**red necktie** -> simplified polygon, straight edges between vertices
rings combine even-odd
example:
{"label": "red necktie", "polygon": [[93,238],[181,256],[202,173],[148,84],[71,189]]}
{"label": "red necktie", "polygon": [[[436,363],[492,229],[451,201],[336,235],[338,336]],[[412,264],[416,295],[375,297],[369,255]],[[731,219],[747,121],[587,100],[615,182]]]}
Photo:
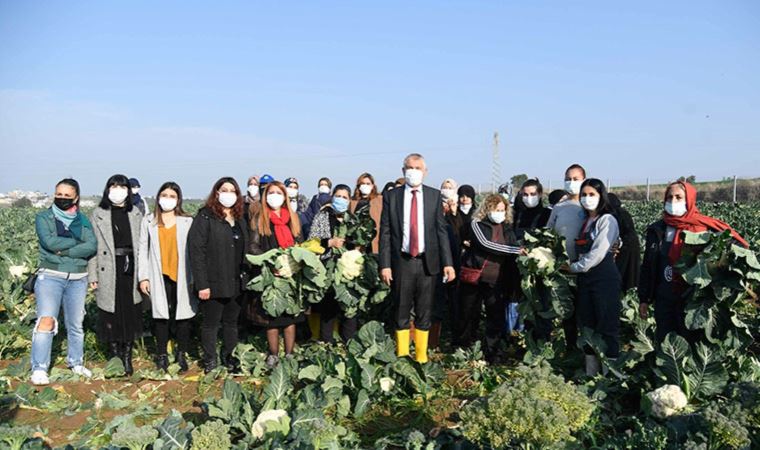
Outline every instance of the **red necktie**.
{"label": "red necktie", "polygon": [[412,190],[412,195],[410,211],[410,231],[409,252],[412,257],[417,257],[419,253],[418,223],[417,202],[417,190]]}

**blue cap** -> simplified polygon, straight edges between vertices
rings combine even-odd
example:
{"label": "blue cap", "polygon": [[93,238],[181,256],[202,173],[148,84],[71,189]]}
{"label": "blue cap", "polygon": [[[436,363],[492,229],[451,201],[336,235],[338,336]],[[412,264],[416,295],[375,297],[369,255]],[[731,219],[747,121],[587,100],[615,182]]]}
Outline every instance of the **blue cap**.
{"label": "blue cap", "polygon": [[263,186],[264,185],[274,182],[275,180],[272,176],[268,174],[263,174],[259,180],[259,184]]}
{"label": "blue cap", "polygon": [[129,181],[130,187],[139,187],[141,186],[139,182],[136,178],[130,178]]}

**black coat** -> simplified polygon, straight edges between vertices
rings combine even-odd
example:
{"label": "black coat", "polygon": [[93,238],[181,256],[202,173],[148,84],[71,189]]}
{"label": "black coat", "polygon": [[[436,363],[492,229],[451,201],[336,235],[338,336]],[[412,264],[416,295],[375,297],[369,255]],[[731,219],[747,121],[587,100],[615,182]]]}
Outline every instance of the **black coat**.
{"label": "black coat", "polygon": [[239,223],[243,238],[243,252],[240,256],[235,254],[235,245],[233,241],[229,223],[218,217],[208,208],[202,208],[197,214],[190,229],[188,236],[188,249],[192,272],[194,289],[198,291],[209,288],[213,298],[227,298],[237,296],[244,289],[248,279],[248,265],[244,256],[249,244],[248,225],[241,219]]}
{"label": "black coat", "polygon": [[[424,259],[427,275],[433,275],[441,272],[442,267],[453,266],[452,258],[446,219],[443,214],[441,194],[439,190],[426,186],[422,186],[425,247]],[[403,239],[404,215],[404,202],[405,186],[390,191],[383,195],[383,206],[380,227],[380,268],[395,268],[397,262],[401,260],[401,251]]]}
{"label": "black coat", "polygon": [[[518,242],[511,226],[505,223],[498,225],[492,223],[488,220],[471,221],[471,231],[477,226],[481,233],[470,232],[473,238],[470,246],[465,252],[462,258],[462,267],[481,269],[487,259],[491,265],[498,264],[500,273],[499,283],[505,283],[510,300],[514,294],[515,289],[519,287],[519,272],[516,262],[516,258],[519,251]],[[493,227],[502,227],[502,232],[505,240],[504,244],[494,243],[491,239],[493,232]]]}
{"label": "black coat", "polygon": [[641,267],[637,293],[641,303],[654,303],[656,295],[659,279],[659,274],[664,268],[660,266],[660,255],[666,232],[667,226],[662,219],[650,225],[646,231],[646,237],[643,261]]}
{"label": "black coat", "polygon": [[618,208],[616,215],[619,224],[620,238],[622,243],[619,253],[616,258],[616,264],[621,275],[623,292],[627,291],[638,286],[640,276],[641,252],[639,237],[636,231],[633,219],[629,212],[622,208]]}

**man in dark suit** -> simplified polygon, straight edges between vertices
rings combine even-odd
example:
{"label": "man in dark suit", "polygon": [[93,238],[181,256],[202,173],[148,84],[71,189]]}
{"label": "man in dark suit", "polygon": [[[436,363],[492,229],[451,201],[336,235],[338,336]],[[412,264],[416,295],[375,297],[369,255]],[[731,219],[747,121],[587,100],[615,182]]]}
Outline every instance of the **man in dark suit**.
{"label": "man in dark suit", "polygon": [[442,210],[441,191],[421,184],[428,171],[422,155],[414,153],[405,158],[403,168],[406,184],[384,194],[380,226],[380,267],[382,280],[390,286],[395,304],[395,324],[398,356],[409,356],[411,310],[415,311],[415,360],[421,363],[427,362],[427,346],[436,282],[442,271],[445,279],[450,282],[455,276],[445,219]]}

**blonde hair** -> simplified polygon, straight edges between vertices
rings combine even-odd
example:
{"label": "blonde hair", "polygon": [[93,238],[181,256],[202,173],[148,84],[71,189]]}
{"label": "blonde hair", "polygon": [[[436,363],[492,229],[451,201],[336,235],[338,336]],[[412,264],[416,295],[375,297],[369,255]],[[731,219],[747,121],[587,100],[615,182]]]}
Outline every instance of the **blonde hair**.
{"label": "blonde hair", "polygon": [[474,220],[481,221],[487,218],[488,213],[495,210],[499,203],[501,203],[505,205],[506,216],[504,224],[511,225],[513,220],[512,208],[509,202],[504,197],[499,194],[489,194],[483,201],[474,216]]}

